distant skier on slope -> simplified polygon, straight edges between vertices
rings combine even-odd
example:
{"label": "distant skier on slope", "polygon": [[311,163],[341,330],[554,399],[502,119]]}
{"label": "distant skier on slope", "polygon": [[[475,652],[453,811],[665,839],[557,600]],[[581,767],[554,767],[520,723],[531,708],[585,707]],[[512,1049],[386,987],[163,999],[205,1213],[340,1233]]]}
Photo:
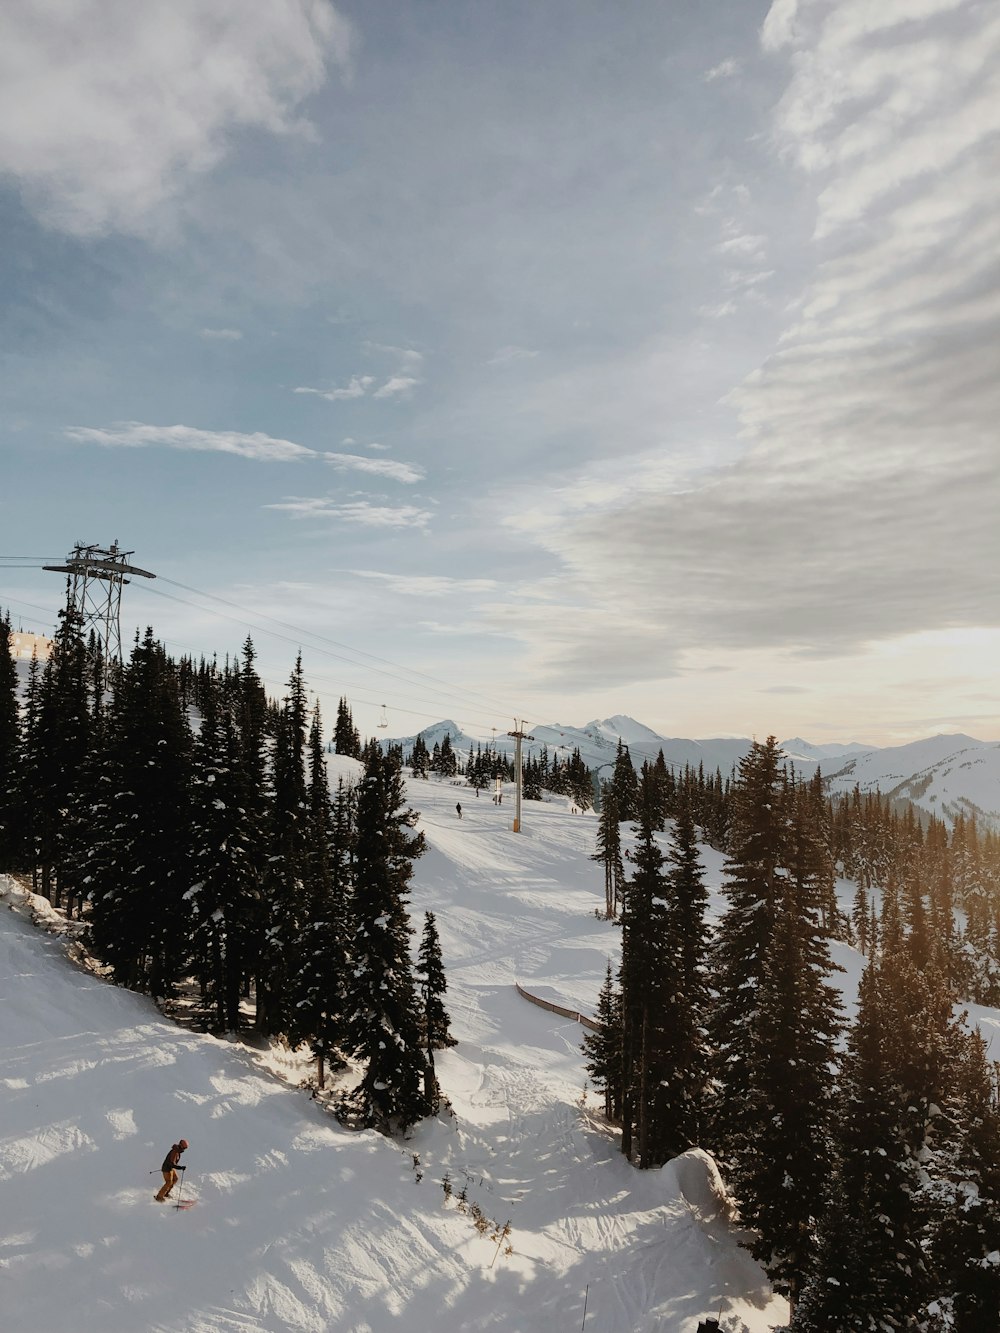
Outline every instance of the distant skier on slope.
{"label": "distant skier on slope", "polygon": [[187,1141],[183,1138],[178,1142],[172,1145],[163,1161],[161,1168],[164,1179],[164,1183],[160,1190],[155,1196],[156,1201],[162,1202],[166,1200],[179,1179],[178,1172],[187,1169],[184,1165],[180,1163],[180,1156],[189,1146]]}
{"label": "distant skier on slope", "polygon": [[460,803],[456,803],[457,818],[462,819],[462,808]]}

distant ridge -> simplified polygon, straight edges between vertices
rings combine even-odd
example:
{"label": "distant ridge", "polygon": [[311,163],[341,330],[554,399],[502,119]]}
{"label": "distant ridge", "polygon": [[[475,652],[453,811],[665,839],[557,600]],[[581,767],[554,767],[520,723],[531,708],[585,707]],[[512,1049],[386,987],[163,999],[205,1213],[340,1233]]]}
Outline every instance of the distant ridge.
{"label": "distant ridge", "polygon": [[[982,827],[1000,829],[1000,742],[984,742],[960,733],[930,737],[896,747],[873,747],[858,743],[812,743],[798,736],[781,742],[781,749],[800,776],[809,777],[820,767],[829,792],[848,793],[857,785],[864,792],[877,790],[895,799],[908,800],[951,825],[959,814],[974,816]],[[606,778],[613,767],[620,737],[636,767],[662,753],[669,768],[678,774],[688,767],[730,775],[751,746],[751,739],[736,737],[693,739],[663,736],[628,715],[619,714],[603,719],[595,719],[580,727],[559,723],[531,727],[532,742],[525,744],[525,754],[539,754],[543,746],[563,759],[578,748],[586,765]],[[447,718],[411,736],[394,739],[408,752],[419,734],[431,750],[448,735],[460,758],[478,746],[513,754],[514,742],[503,733],[488,739],[467,735],[455,721]]]}

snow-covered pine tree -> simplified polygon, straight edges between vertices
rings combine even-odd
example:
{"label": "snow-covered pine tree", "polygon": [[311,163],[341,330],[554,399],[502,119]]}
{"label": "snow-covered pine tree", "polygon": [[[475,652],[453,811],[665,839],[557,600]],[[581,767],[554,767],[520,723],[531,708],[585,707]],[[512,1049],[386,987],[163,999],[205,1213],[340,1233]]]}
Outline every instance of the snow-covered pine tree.
{"label": "snow-covered pine tree", "polygon": [[[318,704],[314,711],[309,737],[308,820],[303,878],[304,884],[305,912],[297,948],[298,965],[292,984],[292,1014],[290,1036],[294,1042],[308,1041],[316,1057],[318,1087],[324,1087],[326,1064],[340,1059],[336,1054],[344,1039],[347,965],[345,904],[342,857],[329,790]],[[341,804],[336,818],[343,818],[344,791],[342,783],[337,794]]]}
{"label": "snow-covered pine tree", "polygon": [[723,891],[728,903],[717,930],[710,963],[716,995],[709,1020],[718,1089],[712,1107],[712,1139],[714,1150],[727,1162],[750,1148],[757,1132],[756,1110],[749,1098],[755,1068],[759,1067],[759,1015],[757,991],[764,974],[773,938],[777,912],[787,876],[785,859],[788,843],[789,806],[785,797],[786,781],[776,740],[772,735],[764,745],[755,741],[740,763],[731,798],[731,821]]}
{"label": "snow-covered pine tree", "polygon": [[243,765],[243,745],[238,726],[240,703],[237,681],[213,676],[200,687],[202,722],[194,744],[191,834],[191,874],[194,880],[186,895],[192,910],[192,962],[201,981],[206,1022],[217,1031],[238,1031],[240,1026],[240,1000],[244,979],[253,970],[259,877],[254,857],[255,845],[251,792],[252,771]]}
{"label": "snow-covered pine tree", "polygon": [[447,778],[455,776],[458,771],[458,760],[452,745],[450,734],[446,732],[440,744],[436,766],[436,771],[442,776]]}
{"label": "snow-covered pine tree", "polygon": [[629,823],[636,821],[638,817],[639,780],[628,750],[619,737],[616,752],[616,757],[611,779],[611,788],[620,822]]}
{"label": "snow-covered pine tree", "polygon": [[352,716],[346,698],[341,697],[338,704],[333,737],[334,749],[337,754],[359,759],[363,756],[360,735],[354,725]]}
{"label": "snow-covered pine tree", "polygon": [[410,926],[406,903],[414,861],[424,851],[424,834],[413,832],[414,815],[406,806],[400,767],[393,756],[383,756],[376,747],[369,750],[364,778],[357,793],[353,910],[354,934],[351,943],[352,968],[347,1031],[351,1052],[365,1064],[359,1085],[346,1100],[345,1108],[361,1125],[376,1126],[386,1132],[409,1127],[429,1111],[425,1090],[425,1057],[421,1046],[420,1019],[409,948]]}
{"label": "snow-covered pine tree", "polygon": [[776,1289],[788,1295],[792,1308],[815,1258],[817,1222],[823,1211],[834,1154],[832,1135],[835,1045],[841,1027],[839,992],[827,981],[833,971],[825,925],[827,891],[821,849],[822,830],[814,825],[814,802],[809,787],[787,787],[786,798],[791,806],[787,874],[780,879],[775,906],[774,933],[757,991],[757,1034],[746,1100],[758,1127],[734,1152],[732,1180],[744,1220],[760,1232],[751,1249],[766,1269]]}
{"label": "snow-covered pine tree", "polygon": [[621,977],[623,1021],[623,1152],[632,1160],[633,1148],[642,1168],[663,1164],[671,1150],[664,1137],[663,1085],[669,1074],[670,1042],[667,1029],[666,1000],[673,988],[670,943],[667,931],[667,884],[663,855],[655,836],[660,817],[654,788],[645,773],[639,787],[633,875],[625,887],[622,921],[623,935]]}
{"label": "snow-covered pine tree", "polygon": [[85,864],[94,949],[113,968],[116,980],[132,988],[163,996],[183,972],[188,952],[189,907],[183,896],[191,884],[190,851],[191,735],[181,710],[174,668],[162,647],[148,628],[119,677],[107,715],[104,757],[97,773],[91,847]]}
{"label": "snow-covered pine tree", "polygon": [[261,909],[263,914],[261,949],[257,964],[257,1028],[266,1035],[288,1034],[293,1026],[291,979],[298,965],[297,949],[306,906],[304,884],[308,847],[308,804],[305,774],[305,756],[307,717],[306,689],[300,653],[289,681],[289,691],[280,714],[273,745],[272,786],[267,860],[262,879]]}
{"label": "snow-covered pine tree", "polygon": [[706,971],[708,936],[705,914],[708,899],[690,804],[683,798],[677,804],[672,842],[667,858],[664,956],[661,966],[661,998],[658,1022],[662,1060],[657,1096],[657,1136],[663,1161],[701,1143],[709,1074],[709,1057],[706,1028],[709,1008],[709,991]]}
{"label": "snow-covered pine tree", "polygon": [[79,613],[63,610],[60,614],[52,652],[42,672],[36,721],[32,730],[31,769],[33,776],[33,860],[37,871],[39,892],[59,907],[68,884],[68,870],[83,840],[86,821],[81,789],[88,758],[92,732],[86,654]]}
{"label": "snow-covered pine tree", "polygon": [[966,1032],[955,1068],[953,1145],[930,1197],[929,1237],[925,1244],[932,1263],[932,1298],[923,1313],[929,1330],[986,1330],[995,1327],[1000,1306],[1000,1064],[988,1062],[986,1041],[977,1030]]}
{"label": "snow-covered pine tree", "polygon": [[602,787],[602,797],[596,837],[596,850],[591,859],[601,863],[604,869],[605,897],[605,917],[610,920],[617,916],[618,904],[624,880],[624,866],[622,856],[620,823],[612,785],[606,782]]}
{"label": "snow-covered pine tree", "polygon": [[415,738],[410,757],[410,766],[414,777],[427,778],[430,762],[430,754],[423,736],[419,733]]}
{"label": "snow-covered pine tree", "polygon": [[615,984],[611,963],[609,959],[605,979],[599,994],[595,1014],[596,1029],[585,1033],[582,1045],[586,1069],[595,1087],[604,1097],[605,1116],[611,1121],[620,1120],[622,1108],[622,1062],[623,1038],[621,993]]}
{"label": "snow-covered pine tree", "polygon": [[920,1223],[916,1200],[919,1178],[918,1166],[907,1147],[891,1026],[893,1004],[888,1003],[887,982],[880,959],[872,957],[861,978],[857,1019],[851,1030],[842,1071],[837,1129],[838,1162],[829,1193],[830,1203],[819,1232],[817,1256],[798,1303],[791,1327],[797,1333],[829,1333],[833,1328],[848,1333],[876,1333],[912,1327],[924,1293],[925,1264],[920,1242]]}
{"label": "snow-covered pine tree", "polygon": [[423,932],[419,949],[416,970],[423,999],[425,1035],[430,1049],[439,1049],[456,1045],[456,1040],[449,1031],[451,1021],[444,1004],[443,997],[447,990],[447,983],[442,958],[440,940],[435,917],[432,912],[426,912]]}
{"label": "snow-covered pine tree", "polygon": [[447,986],[441,953],[441,947],[434,914],[427,911],[415,970],[423,1003],[423,1029],[426,1057],[425,1082],[425,1096],[429,1109],[436,1110],[440,1101],[440,1092],[436,1077],[433,1051],[457,1044],[449,1031],[450,1021],[443,999]]}
{"label": "snow-covered pine tree", "polygon": [[20,829],[24,826],[20,817],[21,800],[19,775],[21,770],[21,736],[20,715],[17,694],[17,674],[12,652],[10,619],[5,613],[0,618],[0,869],[18,869],[20,862]]}

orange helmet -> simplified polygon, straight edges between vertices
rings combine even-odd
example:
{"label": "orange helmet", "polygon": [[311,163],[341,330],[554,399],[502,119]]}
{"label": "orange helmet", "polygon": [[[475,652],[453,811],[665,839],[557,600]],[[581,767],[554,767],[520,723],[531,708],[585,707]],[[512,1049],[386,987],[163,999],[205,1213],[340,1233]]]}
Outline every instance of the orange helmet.
{"label": "orange helmet", "polygon": [[188,1142],[182,1138],[177,1145],[180,1149],[185,1150],[189,1147]]}

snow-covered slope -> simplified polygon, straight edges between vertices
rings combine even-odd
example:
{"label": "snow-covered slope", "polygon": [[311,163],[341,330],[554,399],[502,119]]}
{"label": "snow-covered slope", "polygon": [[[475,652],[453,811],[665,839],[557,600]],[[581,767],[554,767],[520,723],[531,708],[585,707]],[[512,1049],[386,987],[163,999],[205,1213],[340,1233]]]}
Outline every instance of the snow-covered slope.
{"label": "snow-covered slope", "polygon": [[[620,931],[594,917],[604,889],[592,861],[595,822],[560,803],[525,803],[523,834],[510,833],[509,811],[448,782],[410,784],[429,846],[417,867],[412,909],[438,914],[457,1047],[438,1057],[438,1073],[456,1114],[422,1124],[406,1144],[344,1130],[307,1094],[276,1082],[258,1051],[178,1029],[162,1019],[148,1000],[109,986],[65,961],[61,944],[0,904],[0,1191],[0,1327],[13,1333],[450,1333],[580,1328],[587,1299],[587,1328],[608,1333],[694,1333],[699,1318],[724,1306],[731,1329],[762,1333],[786,1316],[757,1267],[736,1244],[710,1160],[694,1152],[656,1172],[637,1172],[623,1160],[591,1097],[584,1107],[580,1024],[525,1002],[514,985],[572,1008],[591,1008]],[[200,1199],[188,1213],[153,1203],[155,1170],[168,1146],[182,1135],[190,1141],[185,1189]],[[445,1172],[492,1223],[511,1222],[512,1255],[502,1254],[441,1189]]]}
{"label": "snow-covered slope", "polygon": [[879,789],[885,796],[909,800],[951,824],[958,813],[975,814],[982,827],[1000,828],[1000,745],[958,735],[942,735],[901,746],[872,751],[853,757],[829,777],[830,791],[849,792],[857,785],[864,792]]}
{"label": "snow-covered slope", "polygon": [[[857,783],[863,791],[879,789],[884,794],[907,799],[951,823],[957,813],[975,814],[983,827],[1000,828],[1000,745],[961,735],[940,735],[898,747],[872,748],[855,742],[815,744],[798,737],[781,742],[781,749],[799,774],[807,779],[820,766],[832,792],[849,792]],[[627,715],[616,715],[579,728],[558,723],[533,727],[526,753],[538,753],[544,744],[551,754],[565,758],[578,748],[586,765],[606,778],[614,765],[619,737],[628,748],[636,767],[662,753],[668,766],[678,773],[688,766],[728,776],[751,747],[747,738],[714,738],[697,740],[662,736]],[[463,756],[472,742],[454,722],[444,721],[421,733],[430,747],[450,732],[453,747]],[[512,754],[514,743],[504,735],[496,738],[497,749]],[[405,750],[412,746],[412,737],[401,740]]]}

